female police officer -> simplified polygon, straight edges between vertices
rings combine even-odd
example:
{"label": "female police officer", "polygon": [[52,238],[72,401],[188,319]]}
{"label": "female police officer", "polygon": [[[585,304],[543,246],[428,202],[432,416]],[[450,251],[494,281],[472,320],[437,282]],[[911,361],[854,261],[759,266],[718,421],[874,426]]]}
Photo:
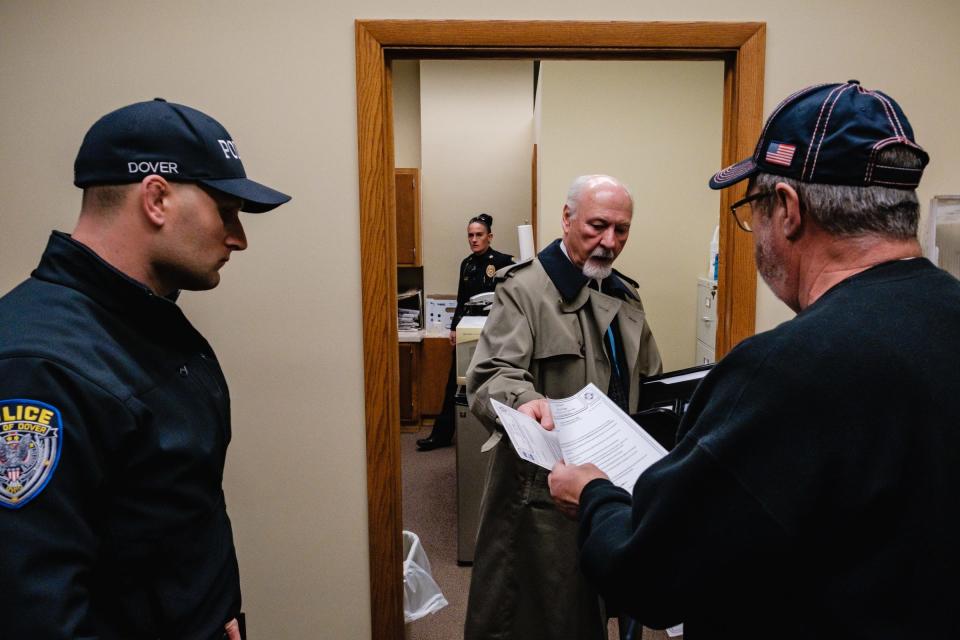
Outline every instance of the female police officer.
{"label": "female police officer", "polygon": [[[462,261],[460,266],[457,303],[450,330],[449,337],[451,345],[455,345],[455,330],[465,311],[465,304],[472,296],[485,292],[493,291],[495,284],[494,275],[499,269],[514,263],[512,256],[491,249],[493,217],[485,213],[480,213],[469,220],[467,230],[467,236],[471,254]],[[418,450],[426,451],[452,444],[454,429],[454,398],[456,391],[456,364],[455,359],[451,365],[442,410],[436,421],[430,436],[417,441]]]}

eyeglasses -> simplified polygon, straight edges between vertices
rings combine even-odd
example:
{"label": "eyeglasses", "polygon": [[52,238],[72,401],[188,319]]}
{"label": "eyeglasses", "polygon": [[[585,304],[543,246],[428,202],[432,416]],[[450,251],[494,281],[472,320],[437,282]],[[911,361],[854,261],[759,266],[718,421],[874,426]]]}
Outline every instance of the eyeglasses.
{"label": "eyeglasses", "polygon": [[737,209],[753,202],[761,199],[770,195],[771,191],[760,191],[739,200],[730,205],[730,212],[734,217],[739,227],[746,232],[752,232],[751,221],[751,215],[747,214],[738,214]]}

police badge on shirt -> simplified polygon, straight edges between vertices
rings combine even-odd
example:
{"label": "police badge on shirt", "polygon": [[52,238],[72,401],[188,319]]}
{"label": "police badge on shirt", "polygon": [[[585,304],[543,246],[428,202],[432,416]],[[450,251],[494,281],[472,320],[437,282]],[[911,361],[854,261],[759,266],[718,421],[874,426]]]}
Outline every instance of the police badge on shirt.
{"label": "police badge on shirt", "polygon": [[62,443],[61,437],[62,421],[60,412],[57,408],[42,402],[26,399],[0,400],[0,506],[13,509],[20,508],[39,494],[50,480],[58,462]]}

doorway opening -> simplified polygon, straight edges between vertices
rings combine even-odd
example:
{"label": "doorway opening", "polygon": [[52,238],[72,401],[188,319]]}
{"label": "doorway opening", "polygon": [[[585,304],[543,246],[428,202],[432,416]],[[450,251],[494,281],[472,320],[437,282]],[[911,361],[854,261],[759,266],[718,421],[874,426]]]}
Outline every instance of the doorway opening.
{"label": "doorway opening", "polygon": [[[765,23],[724,23],[550,22],[381,20],[355,22],[356,48],[362,287],[370,572],[372,637],[393,640],[403,639],[400,450],[396,311],[383,301],[393,299],[397,292],[393,134],[390,60],[404,58],[435,59],[450,58],[708,60],[724,61],[723,140],[718,166],[724,166],[750,154],[761,129],[765,32]],[[720,269],[717,315],[716,353],[718,358],[754,331],[756,283],[750,238],[737,233],[732,218],[722,215],[729,203],[742,196],[744,187],[724,190],[720,198]]]}

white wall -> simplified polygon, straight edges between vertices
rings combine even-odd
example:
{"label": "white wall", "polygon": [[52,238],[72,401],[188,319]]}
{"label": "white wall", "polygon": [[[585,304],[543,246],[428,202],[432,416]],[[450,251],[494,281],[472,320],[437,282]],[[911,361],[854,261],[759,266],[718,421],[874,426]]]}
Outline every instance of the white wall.
{"label": "white wall", "polygon": [[634,198],[634,216],[628,243],[615,264],[618,270],[637,281],[644,306],[667,371],[695,365],[697,277],[706,277],[710,242],[719,216],[719,193],[705,187],[720,161],[722,140],[723,62],[717,61],[549,61],[541,63],[541,113],[539,147],[540,183],[539,247],[562,235],[560,221],[566,193],[572,180],[580,174],[604,173],[616,177],[630,188]]}
{"label": "white wall", "polygon": [[[791,91],[814,82],[859,78],[866,86],[885,89],[900,101],[933,159],[919,193],[924,204],[936,193],[957,193],[960,168],[960,128],[955,125],[960,99],[960,5],[954,0],[926,0],[908,6],[896,0],[745,0],[666,3],[647,0],[558,1],[542,3],[411,0],[401,3],[378,0],[326,3],[311,0],[168,2],[89,0],[0,3],[0,290],[10,289],[33,269],[51,228],[72,230],[80,195],[71,185],[73,159],[85,129],[106,110],[159,95],[206,110],[221,120],[239,143],[250,175],[294,195],[293,201],[274,213],[244,218],[251,248],[231,261],[217,291],[184,296],[185,311],[216,347],[230,381],[234,405],[234,439],[224,480],[238,546],[251,639],[370,639],[361,327],[354,38],[355,18],[442,18],[635,20],[755,20],[768,22],[765,105],[767,112]],[[762,287],[758,300],[758,328],[769,327],[786,313]]]}
{"label": "white wall", "polygon": [[486,212],[493,216],[494,248],[514,256],[519,254],[516,226],[531,217],[531,172],[533,101],[533,63],[529,61],[444,61],[421,61],[420,84],[424,285],[427,294],[456,294],[460,261],[470,253],[466,237],[467,221],[477,213]]}

